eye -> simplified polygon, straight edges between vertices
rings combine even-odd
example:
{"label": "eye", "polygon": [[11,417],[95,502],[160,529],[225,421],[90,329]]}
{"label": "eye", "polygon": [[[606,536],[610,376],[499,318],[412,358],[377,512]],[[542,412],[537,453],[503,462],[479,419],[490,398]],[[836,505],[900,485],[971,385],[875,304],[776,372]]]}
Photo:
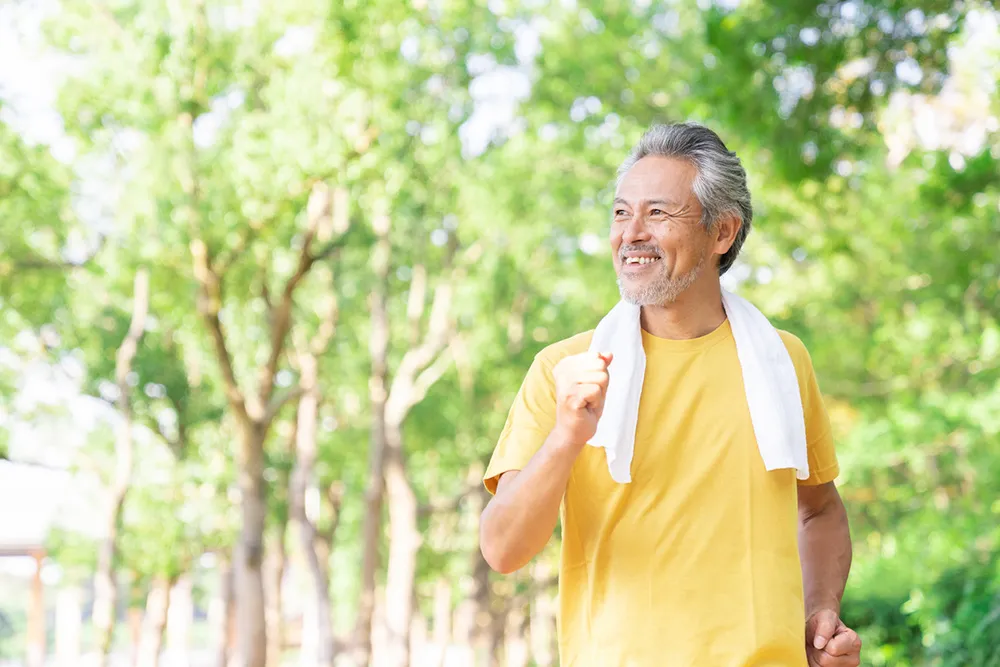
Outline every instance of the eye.
{"label": "eye", "polygon": [[623,209],[616,209],[614,212],[615,217],[621,217],[627,215],[627,212]]}
{"label": "eye", "polygon": [[664,211],[660,209],[653,209],[650,211],[651,215],[661,216],[662,215],[666,215]]}

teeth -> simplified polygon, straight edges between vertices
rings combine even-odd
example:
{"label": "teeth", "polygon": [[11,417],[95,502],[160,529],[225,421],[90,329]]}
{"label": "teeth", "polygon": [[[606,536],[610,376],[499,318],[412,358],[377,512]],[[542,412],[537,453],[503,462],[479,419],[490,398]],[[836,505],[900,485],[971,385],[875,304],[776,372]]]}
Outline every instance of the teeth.
{"label": "teeth", "polygon": [[628,257],[625,261],[626,264],[646,264],[651,263],[658,260],[658,258],[642,257]]}

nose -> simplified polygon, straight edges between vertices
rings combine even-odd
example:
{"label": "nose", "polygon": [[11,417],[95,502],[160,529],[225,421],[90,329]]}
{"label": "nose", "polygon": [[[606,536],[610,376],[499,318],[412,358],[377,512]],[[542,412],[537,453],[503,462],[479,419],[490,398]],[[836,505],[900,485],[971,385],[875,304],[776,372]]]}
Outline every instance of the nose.
{"label": "nose", "polygon": [[627,244],[635,244],[647,242],[652,238],[646,226],[642,214],[637,214],[627,221],[622,231],[622,241]]}

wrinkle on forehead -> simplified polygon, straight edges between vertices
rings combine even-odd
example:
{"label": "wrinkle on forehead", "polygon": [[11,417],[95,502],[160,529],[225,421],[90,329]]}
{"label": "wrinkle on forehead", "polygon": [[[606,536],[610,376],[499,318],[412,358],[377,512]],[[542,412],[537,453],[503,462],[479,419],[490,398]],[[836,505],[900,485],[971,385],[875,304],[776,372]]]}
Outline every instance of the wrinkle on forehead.
{"label": "wrinkle on forehead", "polygon": [[[645,206],[656,205],[667,208],[680,208],[688,206],[688,204],[684,202],[679,202],[669,198],[658,197],[650,199],[641,200],[635,204],[641,206]],[[616,197],[613,203],[629,206],[633,205],[622,197]]]}
{"label": "wrinkle on forehead", "polygon": [[675,207],[690,206],[700,206],[693,189],[694,180],[697,175],[697,168],[690,162],[683,159],[659,156],[648,156],[641,159],[626,172],[619,181],[616,191],[616,201],[620,200],[624,203],[633,207],[647,205],[651,202],[657,200],[671,203]]}

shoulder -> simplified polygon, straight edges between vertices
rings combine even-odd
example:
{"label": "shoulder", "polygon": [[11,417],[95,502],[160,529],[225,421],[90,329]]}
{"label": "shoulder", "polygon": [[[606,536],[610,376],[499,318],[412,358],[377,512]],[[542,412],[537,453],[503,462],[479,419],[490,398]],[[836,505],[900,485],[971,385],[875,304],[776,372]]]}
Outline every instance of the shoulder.
{"label": "shoulder", "polygon": [[804,343],[794,334],[785,330],[777,329],[779,335],[786,348],[797,371],[811,371],[812,367],[811,357]]}
{"label": "shoulder", "polygon": [[554,368],[565,357],[585,352],[588,348],[594,331],[588,331],[557,342],[547,346],[537,353],[522,383],[521,392],[527,396],[548,396],[554,399]]}
{"label": "shoulder", "polygon": [[537,353],[535,359],[536,363],[550,371],[560,361],[566,357],[585,352],[589,347],[594,331],[590,330],[559,341],[547,346]]}

